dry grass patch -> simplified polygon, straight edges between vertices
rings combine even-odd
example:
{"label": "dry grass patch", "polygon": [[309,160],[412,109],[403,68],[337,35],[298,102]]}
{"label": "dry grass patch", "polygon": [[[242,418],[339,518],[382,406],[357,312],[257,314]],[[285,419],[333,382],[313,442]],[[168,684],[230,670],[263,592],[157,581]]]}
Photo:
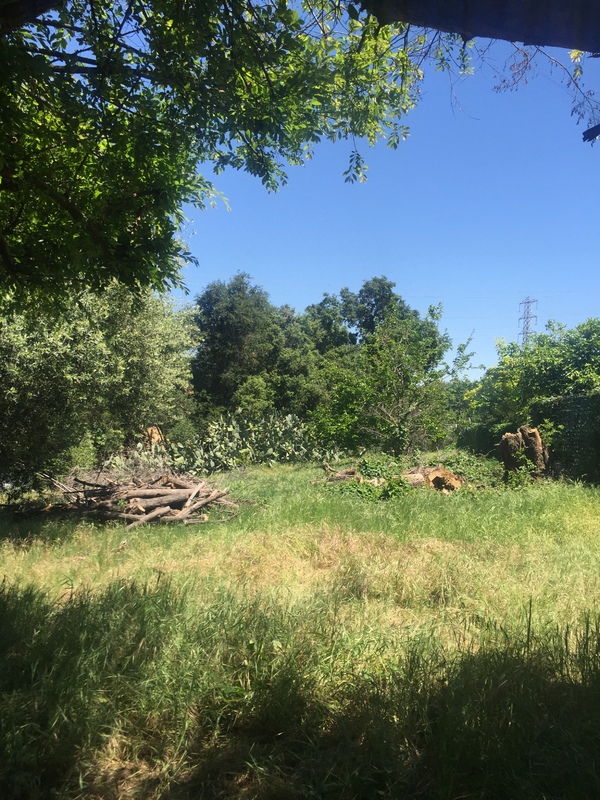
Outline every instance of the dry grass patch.
{"label": "dry grass patch", "polygon": [[107,739],[106,744],[95,753],[83,779],[86,786],[86,796],[91,800],[119,800],[127,798],[155,797],[161,783],[165,784],[163,771],[160,766],[154,765],[141,758],[133,759],[127,754],[129,749],[122,735],[115,733]]}
{"label": "dry grass patch", "polygon": [[457,624],[482,618],[504,620],[522,615],[532,599],[534,614],[569,624],[580,618],[582,610],[600,606],[600,539],[593,534],[593,520],[586,513],[576,519],[579,531],[557,535],[556,527],[544,534],[542,527],[523,527],[522,540],[448,540],[432,536],[415,536],[403,541],[388,533],[350,531],[337,524],[305,525],[282,531],[239,534],[223,526],[192,527],[177,535],[169,528],[132,532],[124,546],[122,528],[81,526],[67,541],[32,541],[25,546],[4,542],[0,556],[0,572],[22,584],[33,583],[58,595],[77,587],[103,587],[120,578],[149,582],[166,575],[175,583],[196,584],[199,589],[222,586],[233,592],[253,596],[265,593],[293,599],[328,594],[339,604],[354,605],[348,614],[356,613],[356,603],[364,604],[374,625]]}

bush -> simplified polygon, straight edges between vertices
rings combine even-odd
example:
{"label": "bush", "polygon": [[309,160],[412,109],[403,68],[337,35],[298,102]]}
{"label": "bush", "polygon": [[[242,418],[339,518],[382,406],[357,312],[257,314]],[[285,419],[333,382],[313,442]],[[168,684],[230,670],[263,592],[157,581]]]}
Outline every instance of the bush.
{"label": "bush", "polygon": [[370,455],[362,458],[356,466],[360,477],[353,480],[330,484],[328,488],[340,494],[359,497],[365,500],[390,500],[403,495],[410,490],[410,486],[400,474],[403,468],[402,462],[388,457]]}

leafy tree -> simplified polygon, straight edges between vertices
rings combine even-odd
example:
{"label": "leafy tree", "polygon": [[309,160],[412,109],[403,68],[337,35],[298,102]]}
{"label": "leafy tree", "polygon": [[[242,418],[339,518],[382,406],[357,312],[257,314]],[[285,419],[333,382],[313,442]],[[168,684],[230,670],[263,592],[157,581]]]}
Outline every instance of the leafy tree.
{"label": "leafy tree", "polygon": [[384,275],[365,281],[357,294],[353,293],[347,288],[342,289],[340,294],[344,316],[348,327],[358,329],[358,337],[362,342],[369,336],[375,333],[377,326],[385,320],[387,315],[391,313],[403,318],[411,315],[418,316],[417,312],[412,311],[402,298],[394,292],[395,283],[389,280]]}
{"label": "leafy tree", "polygon": [[250,275],[239,273],[227,283],[220,281],[212,282],[197,299],[196,321],[202,338],[193,363],[195,392],[204,418],[239,408],[254,414],[271,409],[302,412],[313,403],[310,377],[315,365],[317,354],[299,320],[290,307],[274,307],[264,289],[252,285]]}
{"label": "leafy tree", "polygon": [[274,407],[279,410],[302,416],[316,405],[319,395],[319,390],[316,381],[316,371],[322,357],[304,327],[302,315],[297,315],[293,309],[288,306],[277,308],[278,323],[283,334],[283,346],[279,352],[276,374],[271,377],[276,389],[276,397]]}
{"label": "leafy tree", "polygon": [[396,284],[382,275],[366,280],[356,294],[346,287],[341,290],[339,296],[325,293],[320,303],[309,306],[304,313],[303,324],[320,353],[324,354],[330,350],[347,345],[365,341],[385,319],[389,313],[394,313],[403,318],[409,316],[419,317],[394,290]]}
{"label": "leafy tree", "polygon": [[318,436],[326,442],[352,448],[376,446],[386,451],[401,453],[412,447],[443,439],[447,432],[448,417],[445,387],[442,381],[447,371],[440,361],[450,344],[447,337],[438,333],[435,308],[430,316],[422,321],[415,312],[403,317],[394,309],[388,313],[359,351],[354,365],[345,366],[330,360],[321,373],[325,384],[324,398],[311,416]]}
{"label": "leafy tree", "polygon": [[167,434],[174,425],[184,423],[189,413],[189,352],[194,340],[189,313],[175,311],[167,302],[148,293],[135,304],[125,291],[113,285],[101,299],[87,294],[62,318],[7,313],[0,318],[0,381],[4,389],[0,396],[0,476],[27,481],[38,470],[65,471],[77,459],[91,466],[102,456],[141,435],[148,425],[161,425]]}
{"label": "leafy tree", "polygon": [[523,424],[530,421],[532,405],[544,399],[600,392],[600,319],[590,319],[570,330],[554,322],[549,322],[546,332],[534,335],[523,345],[501,342],[498,346],[499,364],[487,370],[479,384],[470,394],[472,408],[481,421],[508,427]]}
{"label": "leafy tree", "polygon": [[283,335],[278,324],[276,309],[270,302],[267,294],[262,288],[252,285],[250,276],[245,273],[239,273],[228,282],[218,281],[211,283],[196,300],[196,321],[201,339],[193,364],[194,384],[199,401],[204,409],[218,411],[232,410],[237,392],[238,399],[248,396],[248,386],[244,391],[243,386],[249,378],[259,391],[260,400],[273,400],[273,391],[267,387],[269,375],[275,368],[279,351],[283,345]]}
{"label": "leafy tree", "polygon": [[[371,144],[384,136],[393,148],[407,133],[402,117],[417,103],[422,60],[431,52],[427,37],[403,25],[384,27],[354,11],[343,24],[340,3],[329,0],[296,4],[289,0],[209,0],[203,3],[180,0],[125,1],[89,0],[28,2],[0,6],[0,292],[20,302],[37,297],[55,302],[83,290],[104,288],[114,279],[135,290],[148,285],[160,290],[179,282],[179,265],[190,257],[179,237],[184,202],[201,207],[215,195],[212,185],[196,173],[199,165],[208,162],[219,171],[227,166],[248,170],[272,190],[285,181],[284,164],[301,164],[318,140],[363,137]],[[354,150],[346,180],[364,179],[364,162]]]}
{"label": "leafy tree", "polygon": [[307,307],[302,317],[302,324],[304,329],[319,353],[323,354],[349,344],[355,340],[347,325],[342,301],[336,296],[325,293],[322,300],[318,303]]}
{"label": "leafy tree", "polygon": [[467,378],[467,370],[471,368],[474,351],[469,351],[472,340],[472,334],[466,341],[457,345],[454,357],[444,383],[444,389],[455,441],[472,424],[472,410],[469,398],[470,392],[477,386],[477,381]]}

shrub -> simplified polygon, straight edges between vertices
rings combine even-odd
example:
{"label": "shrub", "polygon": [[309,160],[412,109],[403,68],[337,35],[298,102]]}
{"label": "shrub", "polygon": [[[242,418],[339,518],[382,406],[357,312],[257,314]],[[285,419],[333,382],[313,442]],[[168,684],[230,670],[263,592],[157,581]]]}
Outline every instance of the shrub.
{"label": "shrub", "polygon": [[271,463],[295,463],[316,460],[336,461],[339,452],[322,449],[302,421],[296,415],[273,412],[264,416],[253,416],[236,413],[222,417],[208,424],[207,431],[201,441],[191,446],[172,443],[173,465],[178,469],[201,474],[210,474],[246,464]]}

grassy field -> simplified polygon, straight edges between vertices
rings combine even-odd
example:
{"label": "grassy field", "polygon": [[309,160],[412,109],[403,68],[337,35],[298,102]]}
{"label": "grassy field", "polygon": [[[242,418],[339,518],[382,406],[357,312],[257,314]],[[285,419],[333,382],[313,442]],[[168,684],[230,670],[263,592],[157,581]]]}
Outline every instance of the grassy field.
{"label": "grassy field", "polygon": [[155,526],[124,533],[123,528],[47,519],[48,515],[0,519],[0,746],[0,798],[40,798],[278,798],[591,798],[600,796],[600,491],[578,485],[541,483],[520,489],[467,490],[447,496],[417,489],[388,501],[370,502],[325,488],[317,468],[249,468],[217,478],[241,504],[236,517],[195,526]]}

